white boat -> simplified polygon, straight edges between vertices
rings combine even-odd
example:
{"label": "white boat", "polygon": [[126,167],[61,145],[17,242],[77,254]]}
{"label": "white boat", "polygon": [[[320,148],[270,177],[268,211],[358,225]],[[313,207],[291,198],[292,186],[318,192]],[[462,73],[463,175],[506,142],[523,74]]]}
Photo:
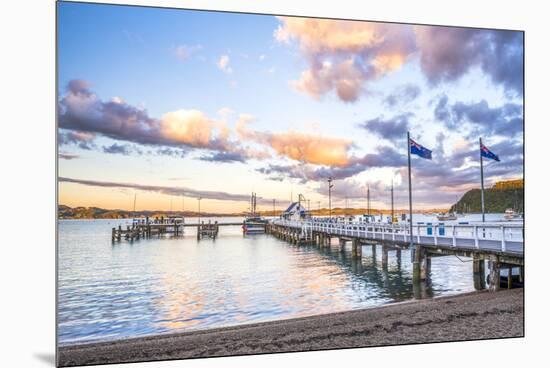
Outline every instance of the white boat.
{"label": "white boat", "polygon": [[511,221],[512,220],[521,219],[522,217],[522,215],[518,213],[514,210],[511,208],[509,208],[505,210],[504,216],[503,216],[505,220]]}
{"label": "white boat", "polygon": [[256,193],[252,193],[251,200],[250,214],[246,218],[243,223],[242,230],[243,228],[243,234],[252,234],[265,233],[265,229],[268,221],[260,216],[256,213]]}
{"label": "white boat", "polygon": [[439,221],[450,221],[457,220],[457,215],[454,213],[441,213],[436,216]]}

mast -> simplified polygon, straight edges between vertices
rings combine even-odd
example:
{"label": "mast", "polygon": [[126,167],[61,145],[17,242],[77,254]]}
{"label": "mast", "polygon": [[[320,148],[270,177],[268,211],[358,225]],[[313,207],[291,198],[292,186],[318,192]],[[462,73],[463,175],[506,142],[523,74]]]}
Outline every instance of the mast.
{"label": "mast", "polygon": [[133,211],[132,215],[134,216],[132,217],[135,217],[136,205],[136,201],[137,193],[135,193],[134,196]]}
{"label": "mast", "polygon": [[483,158],[481,152],[483,151],[481,150],[482,144],[482,139],[480,136],[479,140],[480,146],[480,161],[481,181],[481,204],[482,218],[482,222],[485,222],[485,212],[484,193],[484,179],[483,162]]}
{"label": "mast", "polygon": [[409,228],[410,232],[410,249],[414,251],[413,236],[413,226],[412,203],[412,195],[411,172],[411,151],[410,134],[411,133],[407,132],[407,141],[408,163],[408,168],[409,200],[409,220],[410,224]]}

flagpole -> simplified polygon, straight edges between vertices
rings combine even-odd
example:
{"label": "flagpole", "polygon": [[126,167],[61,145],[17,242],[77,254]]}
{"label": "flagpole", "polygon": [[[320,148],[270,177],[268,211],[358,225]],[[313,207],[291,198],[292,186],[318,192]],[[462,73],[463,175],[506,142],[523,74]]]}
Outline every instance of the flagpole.
{"label": "flagpole", "polygon": [[410,134],[411,133],[407,132],[407,141],[408,163],[408,169],[409,203],[409,214],[410,222],[409,226],[410,232],[410,249],[412,250],[414,249],[413,238],[413,224],[412,219],[413,221],[412,210],[412,195],[411,172],[411,163]]}
{"label": "flagpole", "polygon": [[485,214],[484,193],[484,178],[483,163],[483,159],[481,151],[482,143],[482,139],[480,136],[479,140],[480,146],[480,161],[481,181],[481,204],[482,218],[482,222],[485,222]]}

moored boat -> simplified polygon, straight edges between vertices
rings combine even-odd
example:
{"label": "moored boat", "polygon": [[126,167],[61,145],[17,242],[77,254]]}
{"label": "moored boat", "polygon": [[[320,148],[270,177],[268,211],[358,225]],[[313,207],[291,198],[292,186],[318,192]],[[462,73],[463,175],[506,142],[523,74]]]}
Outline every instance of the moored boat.
{"label": "moored boat", "polygon": [[245,219],[242,227],[244,235],[249,234],[258,234],[265,233],[266,226],[268,221],[260,216],[256,212],[256,193],[252,193],[251,200],[251,210],[249,214]]}
{"label": "moored boat", "polygon": [[436,216],[439,221],[450,221],[457,220],[457,215],[454,213],[441,213]]}
{"label": "moored boat", "polygon": [[511,221],[512,220],[521,219],[522,217],[522,215],[518,213],[513,209],[511,208],[509,208],[505,210],[504,216],[503,216],[505,220]]}

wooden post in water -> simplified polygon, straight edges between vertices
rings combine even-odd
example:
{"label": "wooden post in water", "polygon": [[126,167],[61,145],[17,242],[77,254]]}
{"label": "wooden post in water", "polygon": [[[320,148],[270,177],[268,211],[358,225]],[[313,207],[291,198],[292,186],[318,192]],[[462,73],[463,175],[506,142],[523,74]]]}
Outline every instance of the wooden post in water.
{"label": "wooden post in water", "polygon": [[477,290],[481,290],[485,288],[485,261],[482,259],[478,257],[474,256],[473,261],[473,270],[474,288]]}
{"label": "wooden post in water", "polygon": [[339,241],[340,251],[344,251],[345,249],[346,240],[345,239],[339,238]]}
{"label": "wooden post in water", "polygon": [[492,261],[490,262],[491,268],[489,277],[490,283],[490,290],[494,291],[498,291],[500,288],[500,270],[501,266],[499,262],[497,261]]}
{"label": "wooden post in water", "polygon": [[387,269],[388,263],[388,250],[387,246],[383,245],[382,248],[382,267],[385,269]]}
{"label": "wooden post in water", "polygon": [[359,239],[353,239],[352,242],[352,257],[361,257],[362,255],[362,247],[360,242]]}

